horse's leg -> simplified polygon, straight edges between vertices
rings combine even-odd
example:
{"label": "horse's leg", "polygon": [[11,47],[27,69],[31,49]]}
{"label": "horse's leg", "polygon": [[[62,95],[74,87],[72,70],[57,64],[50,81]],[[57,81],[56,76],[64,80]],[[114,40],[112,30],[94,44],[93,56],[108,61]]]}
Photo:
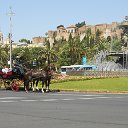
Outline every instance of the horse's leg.
{"label": "horse's leg", "polygon": [[44,92],[44,86],[45,82],[43,78],[42,80],[42,89],[41,90],[43,94]]}
{"label": "horse's leg", "polygon": [[32,83],[31,82],[33,93],[35,90],[34,86],[35,84],[35,80],[33,80]]}
{"label": "horse's leg", "polygon": [[36,90],[39,91],[38,85],[39,81],[39,79],[37,79],[36,82]]}
{"label": "horse's leg", "polygon": [[46,87],[46,92],[48,92],[48,78],[46,81],[46,85],[45,83]]}
{"label": "horse's leg", "polygon": [[51,79],[47,78],[46,83],[46,92],[49,92],[49,88],[50,80]]}
{"label": "horse's leg", "polygon": [[50,91],[50,87],[51,77],[49,76],[47,80],[47,89],[46,89],[48,93]]}
{"label": "horse's leg", "polygon": [[28,93],[29,87],[29,81],[27,80],[25,81],[24,82],[24,88],[27,93]]}

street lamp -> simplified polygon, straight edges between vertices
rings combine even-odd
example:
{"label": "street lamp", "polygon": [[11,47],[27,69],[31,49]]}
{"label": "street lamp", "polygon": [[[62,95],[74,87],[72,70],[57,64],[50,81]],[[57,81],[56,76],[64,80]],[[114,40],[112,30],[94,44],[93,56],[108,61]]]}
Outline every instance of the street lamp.
{"label": "street lamp", "polygon": [[10,18],[10,32],[9,37],[10,51],[10,58],[9,63],[11,69],[12,67],[12,16],[14,16],[16,14],[12,12],[12,8],[10,6],[10,11],[11,12],[7,13]]}

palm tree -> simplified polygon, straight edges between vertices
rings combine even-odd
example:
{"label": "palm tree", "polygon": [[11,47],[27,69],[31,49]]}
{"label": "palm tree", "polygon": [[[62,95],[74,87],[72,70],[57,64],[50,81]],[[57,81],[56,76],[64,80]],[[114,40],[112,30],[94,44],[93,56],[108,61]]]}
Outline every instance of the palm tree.
{"label": "palm tree", "polygon": [[46,64],[49,64],[53,62],[57,61],[57,56],[58,52],[57,52],[55,47],[51,47],[49,40],[50,39],[46,39],[46,45],[44,46],[46,46],[44,50],[45,50],[45,52]]}
{"label": "palm tree", "polygon": [[85,54],[89,61],[91,61],[92,57],[93,59],[95,48],[94,50],[95,42],[95,38],[93,33],[92,35],[91,29],[89,29],[85,32],[85,36],[82,41],[82,45],[81,46],[84,54]]}
{"label": "palm tree", "polygon": [[70,63],[73,64],[74,64],[74,39],[72,37],[71,33],[70,33],[68,41],[69,46],[70,58]]}
{"label": "palm tree", "polygon": [[71,61],[70,57],[69,46],[68,42],[64,42],[66,43],[61,47],[59,51],[59,56],[58,54],[59,58],[58,56],[58,63],[61,65],[59,66],[67,65],[71,65]]}
{"label": "palm tree", "polygon": [[97,54],[99,51],[104,50],[102,51],[107,50],[108,50],[110,46],[110,43],[105,38],[101,36],[102,34],[102,32],[98,30],[97,30],[95,34],[92,34],[91,29],[89,29],[85,32],[85,36],[82,41],[81,49],[82,49],[84,54],[86,55],[87,59],[91,62],[95,54]]}

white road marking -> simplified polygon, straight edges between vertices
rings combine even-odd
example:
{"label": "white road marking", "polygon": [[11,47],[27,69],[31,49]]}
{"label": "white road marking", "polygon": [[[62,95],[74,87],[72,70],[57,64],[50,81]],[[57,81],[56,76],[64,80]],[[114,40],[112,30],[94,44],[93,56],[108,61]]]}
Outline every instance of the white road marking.
{"label": "white road marking", "polygon": [[107,98],[105,99],[109,98],[113,98],[111,97],[96,97],[97,100],[97,98],[102,99],[104,99]]}
{"label": "white road marking", "polygon": [[40,101],[38,100],[21,100],[19,101],[29,102],[36,101]]}
{"label": "white road marking", "polygon": [[6,100],[11,99],[22,99],[26,97],[3,97],[1,98],[0,99],[1,100],[5,100],[8,99]]}
{"label": "white road marking", "polygon": [[92,98],[77,98],[79,99],[83,99],[81,100],[88,99],[97,99],[94,97]]}
{"label": "white road marking", "polygon": [[60,99],[46,99],[44,100],[38,100],[41,101],[56,101]]}
{"label": "white road marking", "polygon": [[69,101],[74,100],[76,99],[62,99],[60,100]]}
{"label": "white road marking", "polygon": [[17,102],[18,101],[13,101],[9,100],[11,101],[0,101],[0,102],[5,103]]}

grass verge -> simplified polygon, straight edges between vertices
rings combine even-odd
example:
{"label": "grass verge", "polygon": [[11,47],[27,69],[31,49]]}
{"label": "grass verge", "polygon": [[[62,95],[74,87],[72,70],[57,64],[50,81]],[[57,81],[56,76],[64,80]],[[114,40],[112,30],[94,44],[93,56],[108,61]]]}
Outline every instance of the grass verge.
{"label": "grass verge", "polygon": [[66,90],[81,91],[93,91],[108,92],[127,92],[128,90],[128,78],[126,77],[122,77],[120,78],[112,78],[96,79],[90,79],[80,80],[76,81],[78,80],[73,81],[72,79],[72,81],[68,81],[57,83],[58,82],[54,83],[51,83],[50,88],[54,90],[54,89],[57,90]]}

